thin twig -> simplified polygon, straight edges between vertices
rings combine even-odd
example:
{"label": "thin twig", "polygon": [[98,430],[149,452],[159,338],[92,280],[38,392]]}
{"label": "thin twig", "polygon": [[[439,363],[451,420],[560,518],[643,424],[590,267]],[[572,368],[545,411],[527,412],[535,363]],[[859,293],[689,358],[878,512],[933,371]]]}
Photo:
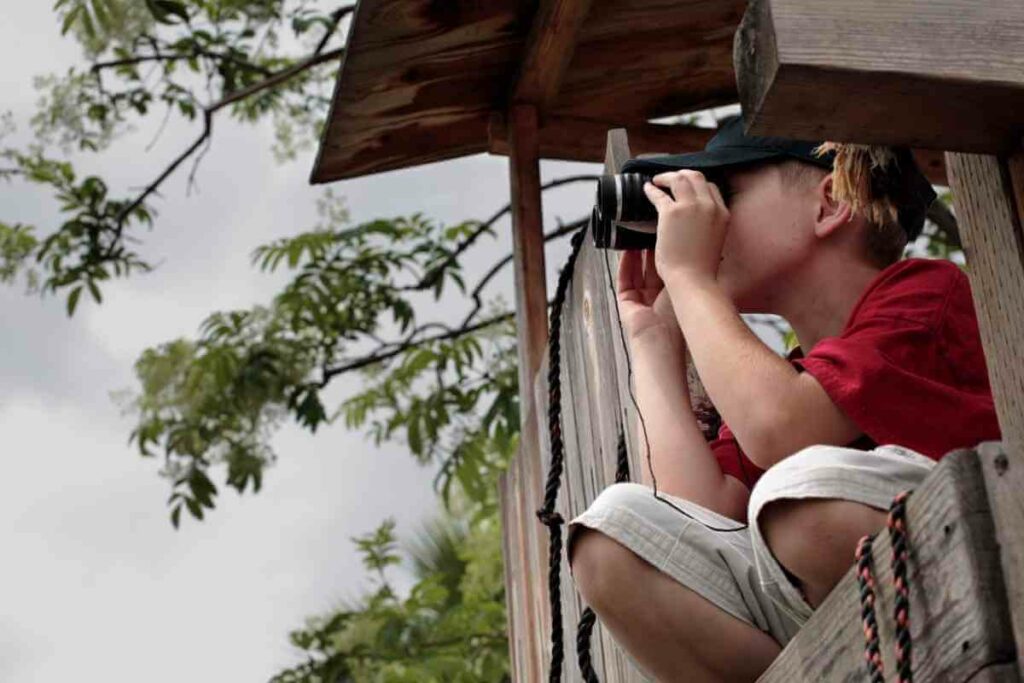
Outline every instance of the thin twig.
{"label": "thin twig", "polygon": [[[400,291],[417,291],[431,288],[444,271],[484,233],[492,227],[494,223],[511,211],[511,202],[500,209],[486,221],[482,223],[442,262],[425,274],[418,283],[400,288]],[[592,175],[576,175],[554,180],[540,186],[541,191],[573,183],[598,180],[598,176]]]}
{"label": "thin twig", "polygon": [[222,109],[247,98],[257,93],[280,84],[313,67],[339,58],[346,50],[342,47],[320,54],[312,56],[292,66],[274,73],[271,77],[230,94],[213,104],[203,109],[204,128],[199,137],[183,152],[152,182],[129,204],[117,215],[114,239],[105,253],[106,257],[112,253],[123,231],[124,224],[128,216],[134,211],[150,196],[157,191],[164,181],[186,160],[193,155],[212,133],[213,115]]}
{"label": "thin twig", "polygon": [[455,339],[465,335],[495,324],[511,319],[515,316],[515,312],[508,312],[492,317],[468,327],[457,328],[444,333],[406,342],[389,351],[374,353],[333,368],[327,369],[319,386],[322,388],[335,376],[381,362],[397,356],[407,349],[431,342]]}
{"label": "thin twig", "polygon": [[[474,302],[474,306],[462,322],[462,326],[469,324],[483,306],[481,295],[483,289],[499,271],[512,261],[514,255],[508,254],[494,265],[481,279],[474,288],[470,295]],[[576,231],[588,223],[589,218],[583,218],[568,224],[563,225],[544,235],[544,243]]]}

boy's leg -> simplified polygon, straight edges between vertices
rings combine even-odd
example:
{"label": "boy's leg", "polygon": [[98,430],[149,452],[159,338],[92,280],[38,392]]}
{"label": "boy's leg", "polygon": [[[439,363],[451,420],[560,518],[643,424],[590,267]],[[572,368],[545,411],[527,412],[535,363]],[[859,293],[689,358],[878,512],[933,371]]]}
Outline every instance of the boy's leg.
{"label": "boy's leg", "polygon": [[597,531],[581,529],[576,539],[572,560],[573,573],[581,593],[616,640],[626,648],[641,667],[658,681],[754,681],[780,652],[780,645],[766,633],[726,612],[662,572],[616,541]]}
{"label": "boy's leg", "polygon": [[855,562],[855,551],[858,540],[864,535],[878,531],[884,524],[889,504],[899,492],[917,487],[935,467],[935,461],[923,455],[895,445],[882,445],[869,452],[840,447],[819,445],[809,447],[777,463],[760,478],[752,490],[748,510],[755,563],[762,588],[769,597],[796,620],[805,621]]}
{"label": "boy's leg", "polygon": [[838,499],[783,499],[770,502],[762,509],[759,521],[762,533],[772,553],[782,566],[799,580],[805,597],[811,607],[817,608],[854,563],[854,551],[860,538],[876,532],[885,524],[886,512],[864,504]]}

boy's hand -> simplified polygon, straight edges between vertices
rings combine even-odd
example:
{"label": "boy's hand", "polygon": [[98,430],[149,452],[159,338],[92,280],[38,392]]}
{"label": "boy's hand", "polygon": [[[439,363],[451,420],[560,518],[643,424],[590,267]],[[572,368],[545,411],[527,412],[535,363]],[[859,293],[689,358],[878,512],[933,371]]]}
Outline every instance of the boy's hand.
{"label": "boy's hand", "polygon": [[[717,186],[707,181],[702,173],[691,169],[659,174],[653,178],[653,183],[645,183],[644,191],[658,211],[657,237],[655,253],[655,261],[658,273],[667,281],[680,276],[714,281],[717,274],[729,218],[729,212]],[[669,188],[670,194],[659,188]]]}
{"label": "boy's hand", "polygon": [[619,265],[617,287],[619,308],[623,325],[631,342],[646,333],[664,333],[672,342],[682,346],[684,342],[666,289],[655,268],[653,250],[636,251],[629,250],[622,253]]}

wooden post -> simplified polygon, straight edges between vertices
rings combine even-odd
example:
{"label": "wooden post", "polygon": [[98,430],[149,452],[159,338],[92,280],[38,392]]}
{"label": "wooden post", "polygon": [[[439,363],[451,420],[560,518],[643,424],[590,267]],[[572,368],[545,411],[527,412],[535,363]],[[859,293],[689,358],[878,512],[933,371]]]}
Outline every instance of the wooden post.
{"label": "wooden post", "polygon": [[524,405],[529,403],[531,381],[540,365],[547,342],[547,303],[544,247],[540,184],[537,109],[530,105],[516,105],[510,109],[510,168],[517,326],[520,358],[519,380],[521,397],[525,399]]}
{"label": "wooden post", "polygon": [[1024,672],[1024,365],[1019,357],[1024,344],[1024,219],[1024,153],[1019,151],[1008,158],[965,154],[948,154],[947,159],[974,298],[1005,450],[984,461],[985,473],[1002,555],[1002,562],[1018,655],[1018,664]]}
{"label": "wooden post", "polygon": [[543,360],[548,335],[544,245],[539,168],[537,110],[532,105],[516,105],[509,110],[510,175],[519,367],[519,388],[521,419],[520,450],[511,466],[510,473],[515,485],[510,492],[519,499],[506,501],[516,513],[517,548],[506,558],[506,586],[510,599],[509,623],[512,646],[522,650],[511,654],[519,664],[516,674],[521,680],[540,680],[544,666],[548,618],[546,568],[541,559],[546,556],[541,544],[545,540],[538,530],[539,524],[534,515],[542,500],[543,476],[533,394],[533,379]]}

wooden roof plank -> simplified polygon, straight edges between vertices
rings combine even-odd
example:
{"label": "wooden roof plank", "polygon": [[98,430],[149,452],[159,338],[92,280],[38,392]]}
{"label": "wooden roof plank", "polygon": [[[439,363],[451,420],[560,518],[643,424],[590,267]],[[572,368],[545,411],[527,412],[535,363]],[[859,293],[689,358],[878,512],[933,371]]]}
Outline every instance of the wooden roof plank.
{"label": "wooden roof plank", "polygon": [[592,0],[542,0],[534,19],[511,98],[513,103],[531,103],[536,105],[541,112],[545,111],[555,98],[571,61],[578,34],[590,9]]}

